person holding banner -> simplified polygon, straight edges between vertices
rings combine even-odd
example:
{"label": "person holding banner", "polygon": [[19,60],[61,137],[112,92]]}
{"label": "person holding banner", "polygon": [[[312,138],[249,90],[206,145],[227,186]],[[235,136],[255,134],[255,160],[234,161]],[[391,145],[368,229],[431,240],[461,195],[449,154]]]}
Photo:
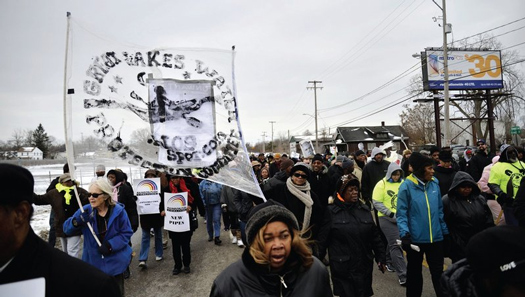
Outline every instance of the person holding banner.
{"label": "person holding banner", "polygon": [[120,291],[114,278],[104,273],[97,268],[52,247],[35,233],[30,223],[34,210],[32,205],[34,201],[34,178],[28,170],[20,166],[8,164],[0,164],[0,186],[3,190],[0,199],[0,291],[2,296],[70,296],[93,297],[102,296],[111,297],[120,296]]}
{"label": "person holding banner", "polygon": [[[173,258],[175,262],[174,268],[172,272],[173,275],[178,275],[181,271],[182,267],[185,274],[190,273],[191,255],[191,251],[190,244],[193,232],[191,227],[189,231],[177,232],[169,231],[169,237],[172,241],[173,253]],[[172,175],[170,177],[168,187],[163,191],[166,193],[180,193],[184,192],[187,193],[187,203],[186,212],[192,212],[194,203],[194,199],[190,191],[186,186],[185,180],[179,176]],[[161,216],[166,216],[166,211],[162,210]],[[192,214],[196,216],[195,212]]]}
{"label": "person holding banner", "polygon": [[[147,264],[146,264],[148,257],[150,245],[150,230],[153,229],[154,235],[155,245],[155,249],[156,261],[161,261],[163,258],[163,247],[162,228],[164,224],[164,219],[160,214],[163,209],[162,200],[161,198],[161,202],[159,205],[159,213],[154,213],[144,214],[140,215],[140,224],[142,232],[142,238],[140,251],[139,256],[139,267],[143,268],[147,268]],[[158,177],[158,173],[155,169],[150,169],[145,172],[144,179],[156,178]],[[160,197],[162,197],[162,193],[159,193]]]}
{"label": "person holding banner", "polygon": [[[120,288],[122,296],[124,296],[124,274],[131,260],[132,249],[129,244],[133,231],[127,214],[122,204],[116,202],[112,199],[113,189],[106,179],[99,179],[90,185],[89,190],[89,204],[76,211],[73,216],[66,220],[63,228],[66,235],[74,234],[80,229],[84,236],[83,253],[82,260],[100,269],[104,272],[115,277]],[[88,224],[92,226],[96,239],[88,226]]]}

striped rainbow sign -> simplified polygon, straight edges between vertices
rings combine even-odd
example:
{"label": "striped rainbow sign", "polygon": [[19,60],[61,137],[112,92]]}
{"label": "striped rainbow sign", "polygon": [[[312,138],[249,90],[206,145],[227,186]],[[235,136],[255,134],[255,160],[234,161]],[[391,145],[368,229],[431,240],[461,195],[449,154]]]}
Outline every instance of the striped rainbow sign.
{"label": "striped rainbow sign", "polygon": [[171,205],[176,204],[176,205],[184,207],[187,206],[187,202],[185,198],[181,195],[176,194],[170,198],[169,199],[167,203],[169,205]]}
{"label": "striped rainbow sign", "polygon": [[147,179],[139,182],[137,186],[138,190],[157,191],[158,189],[157,184],[151,180],[147,180]]}

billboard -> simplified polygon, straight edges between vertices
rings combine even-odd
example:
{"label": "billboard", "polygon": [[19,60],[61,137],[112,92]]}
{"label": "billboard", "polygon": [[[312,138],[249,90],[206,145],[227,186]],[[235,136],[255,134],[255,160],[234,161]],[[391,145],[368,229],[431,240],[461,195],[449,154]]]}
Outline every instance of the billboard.
{"label": "billboard", "polygon": [[[503,88],[501,53],[500,51],[451,50],[448,50],[448,57],[449,90],[493,89],[498,89]],[[427,49],[422,53],[423,86],[425,91],[434,90],[444,90],[444,59],[442,50]]]}

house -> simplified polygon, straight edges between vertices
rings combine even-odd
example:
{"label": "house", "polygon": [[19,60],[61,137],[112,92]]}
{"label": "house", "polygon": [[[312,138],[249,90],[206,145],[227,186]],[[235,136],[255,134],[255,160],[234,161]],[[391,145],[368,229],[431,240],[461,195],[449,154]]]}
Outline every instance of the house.
{"label": "house", "polygon": [[19,159],[38,160],[42,160],[43,158],[43,152],[37,147],[21,147],[17,152],[17,156]]}
{"label": "house", "polygon": [[365,151],[370,150],[383,144],[391,140],[394,144],[393,150],[403,150],[407,148],[408,138],[403,128],[399,125],[391,126],[386,126],[384,122],[381,122],[381,126],[367,126],[345,127],[338,127],[334,136],[334,142],[329,145],[336,146],[338,152],[354,152],[359,150],[358,145],[362,143]]}

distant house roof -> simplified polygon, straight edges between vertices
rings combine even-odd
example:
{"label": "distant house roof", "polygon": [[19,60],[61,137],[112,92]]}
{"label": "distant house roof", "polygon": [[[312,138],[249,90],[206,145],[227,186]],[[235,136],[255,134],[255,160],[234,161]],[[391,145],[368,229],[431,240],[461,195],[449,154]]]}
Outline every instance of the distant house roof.
{"label": "distant house roof", "polygon": [[39,147],[22,147],[17,151],[20,152],[32,152],[36,150],[34,149],[41,151],[37,148]]}
{"label": "distant house roof", "polygon": [[299,142],[303,140],[308,140],[315,141],[315,135],[295,135],[297,136],[292,136],[290,140],[290,143],[295,142]]}
{"label": "distant house roof", "polygon": [[393,140],[400,140],[402,134],[404,139],[408,139],[404,130],[401,126],[397,125],[393,126],[374,126],[352,127],[338,127],[336,134],[336,139],[341,139],[341,141],[345,143],[354,142],[377,142]]}

